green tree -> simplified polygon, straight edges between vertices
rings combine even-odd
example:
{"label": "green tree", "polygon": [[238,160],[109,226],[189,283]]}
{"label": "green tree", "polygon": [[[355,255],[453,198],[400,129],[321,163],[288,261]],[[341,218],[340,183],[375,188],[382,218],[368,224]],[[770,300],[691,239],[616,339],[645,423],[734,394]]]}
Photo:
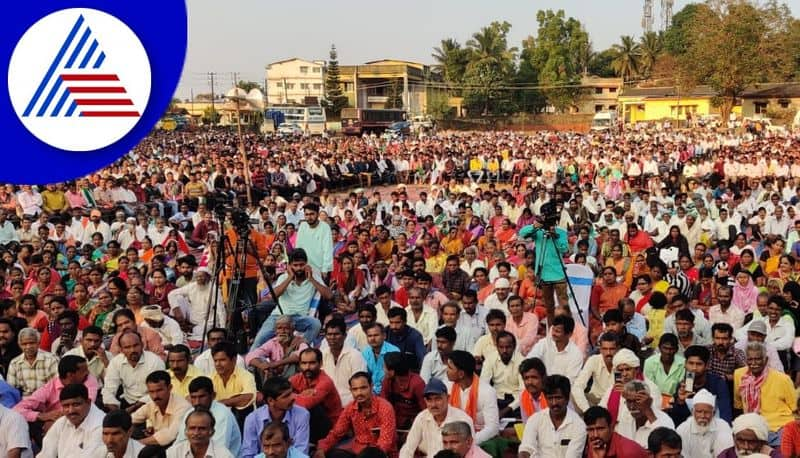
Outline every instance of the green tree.
{"label": "green tree", "polygon": [[634,38],[626,35],[621,37],[621,43],[613,45],[614,57],[612,65],[617,75],[622,77],[626,82],[631,80],[640,73],[640,68],[641,48],[639,44],[635,42]]}
{"label": "green tree", "polygon": [[663,53],[663,43],[661,34],[651,31],[642,36],[640,42],[640,71],[645,78],[649,78],[658,58]]}
{"label": "green tree", "polygon": [[502,86],[509,82],[514,73],[514,64],[517,48],[508,46],[507,38],[511,25],[507,22],[495,22],[473,34],[466,44],[469,55],[469,62],[466,67],[463,81],[465,86],[464,93],[465,103],[471,113],[479,112],[485,115],[492,113],[508,112],[513,110],[509,95],[502,90]]}
{"label": "green tree", "polygon": [[435,47],[432,56],[437,63],[436,70],[442,77],[445,82],[449,84],[460,84],[463,80],[467,65],[469,62],[469,50],[462,47],[459,42],[451,38],[447,38],[442,40],[439,47]]}
{"label": "green tree", "polygon": [[257,89],[264,93],[263,87],[261,84],[251,81],[240,80],[237,84],[237,87],[249,93],[253,89]]}
{"label": "green tree", "polygon": [[614,50],[610,48],[595,54],[594,55],[589,64],[589,68],[588,70],[589,74],[601,77],[614,77],[616,74],[612,65],[615,55]]}
{"label": "green tree", "polygon": [[338,57],[335,45],[332,45],[330,50],[329,59],[326,71],[325,92],[325,106],[327,116],[334,118],[339,118],[342,109],[346,107],[348,103],[348,99],[343,93],[341,88],[340,71],[338,61]]}
{"label": "green tree", "polygon": [[670,27],[664,33],[663,42],[665,51],[675,56],[681,55],[685,53],[688,46],[688,29],[698,11],[707,9],[706,5],[699,3],[689,3],[682,9],[673,16]]}
{"label": "green tree", "polygon": [[203,112],[202,120],[203,124],[207,124],[214,125],[218,124],[221,117],[219,113],[215,109],[210,106],[208,106]]}
{"label": "green tree", "polygon": [[[518,85],[522,86],[526,85],[533,86],[538,84],[539,76],[538,72],[532,63],[532,56],[535,50],[535,42],[533,37],[528,37],[522,41],[522,47],[520,52],[519,65],[515,81]],[[532,113],[539,112],[546,105],[546,101],[541,91],[534,89],[518,89],[514,95],[520,110],[524,112]]]}
{"label": "green tree", "polygon": [[799,49],[791,40],[794,21],[787,7],[772,0],[762,4],[744,0],[717,0],[697,10],[687,28],[686,50],[679,58],[679,62],[686,70],[691,81],[696,84],[708,84],[717,91],[722,119],[727,119],[732,109],[735,100],[748,87],[755,83],[785,80],[794,76]]}
{"label": "green tree", "polygon": [[540,10],[537,14],[538,29],[536,39],[530,38],[530,63],[538,72],[539,84],[545,86],[556,86],[542,90],[547,102],[555,107],[560,112],[566,111],[573,106],[581,96],[583,91],[579,86],[584,68],[588,67],[588,62],[584,62],[587,51],[591,46],[588,35],[580,22],[572,17],[566,19],[564,11]]}

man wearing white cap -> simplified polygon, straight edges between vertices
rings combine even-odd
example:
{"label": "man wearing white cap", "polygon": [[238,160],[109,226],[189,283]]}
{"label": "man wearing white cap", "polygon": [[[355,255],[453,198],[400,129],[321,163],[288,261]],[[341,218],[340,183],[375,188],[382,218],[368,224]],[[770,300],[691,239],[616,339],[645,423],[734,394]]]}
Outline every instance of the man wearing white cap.
{"label": "man wearing white cap", "polygon": [[[657,385],[642,375],[639,358],[631,350],[623,348],[618,350],[614,355],[612,361],[612,380],[613,384],[609,387],[601,399],[598,405],[605,408],[610,412],[612,419],[612,424],[624,421],[632,421],[630,413],[625,402],[624,393],[624,388],[626,384],[634,380],[642,380],[648,387],[651,393],[661,393]],[[660,405],[660,401],[655,407],[657,410]]]}
{"label": "man wearing white cap", "polygon": [[[212,296],[214,286],[209,269],[204,266],[197,269],[193,277],[193,281],[179,288],[172,290],[168,295],[168,301],[173,315],[178,322],[191,323],[193,326],[192,331],[188,338],[191,340],[202,341],[204,328],[210,329],[214,327],[224,327],[226,317],[224,303],[219,291],[216,291],[217,299]],[[213,308],[216,303],[216,315]]]}
{"label": "man wearing white cap", "polygon": [[496,309],[503,311],[508,318],[509,314],[507,303],[510,295],[511,287],[509,280],[501,277],[495,280],[494,285],[494,292],[487,297],[484,302],[484,306],[489,310]]}
{"label": "man wearing white cap", "polygon": [[734,420],[732,430],[733,446],[726,449],[718,455],[718,458],[735,458],[747,456],[753,457],[758,456],[776,457],[781,456],[780,451],[771,447],[767,444],[767,438],[769,433],[769,429],[767,423],[763,417],[755,412],[741,415]]}
{"label": "man wearing white cap", "polygon": [[715,415],[716,396],[704,389],[700,389],[691,400],[693,405],[692,410],[692,416],[676,428],[683,441],[683,458],[694,458],[717,457],[726,449],[733,446],[732,431],[726,422]]}
{"label": "man wearing white cap", "polygon": [[161,336],[162,344],[168,349],[172,346],[185,343],[184,335],[177,321],[168,316],[164,315],[159,305],[147,305],[142,308],[141,315],[143,319],[142,326],[151,328]]}

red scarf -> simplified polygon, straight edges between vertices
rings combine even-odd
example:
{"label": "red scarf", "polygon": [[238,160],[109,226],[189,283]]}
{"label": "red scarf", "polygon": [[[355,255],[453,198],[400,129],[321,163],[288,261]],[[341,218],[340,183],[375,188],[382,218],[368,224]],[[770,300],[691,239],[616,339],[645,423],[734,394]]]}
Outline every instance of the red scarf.
{"label": "red scarf", "polygon": [[[612,390],[608,402],[608,409],[611,415],[612,419],[612,425],[616,425],[618,417],[621,400],[621,394],[623,393],[614,390],[612,384]],[[642,373],[638,373],[634,379],[642,381],[644,380]]]}
{"label": "red scarf", "polygon": [[745,413],[754,412],[760,412],[760,407],[761,389],[768,375],[769,367],[766,367],[758,377],[752,375],[752,374],[749,370],[743,377],[739,388],[740,396],[742,397],[744,410]]}

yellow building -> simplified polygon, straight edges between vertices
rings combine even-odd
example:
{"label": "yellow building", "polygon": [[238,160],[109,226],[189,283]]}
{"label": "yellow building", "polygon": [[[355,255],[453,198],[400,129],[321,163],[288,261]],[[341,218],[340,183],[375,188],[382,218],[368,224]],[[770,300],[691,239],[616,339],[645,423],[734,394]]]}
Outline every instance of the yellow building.
{"label": "yellow building", "polygon": [[618,99],[622,112],[622,118],[626,124],[647,121],[654,121],[667,119],[686,120],[687,113],[691,113],[691,117],[695,118],[710,114],[716,110],[712,106],[712,99],[716,93],[710,86],[699,86],[683,93],[674,87],[632,88],[624,89]]}

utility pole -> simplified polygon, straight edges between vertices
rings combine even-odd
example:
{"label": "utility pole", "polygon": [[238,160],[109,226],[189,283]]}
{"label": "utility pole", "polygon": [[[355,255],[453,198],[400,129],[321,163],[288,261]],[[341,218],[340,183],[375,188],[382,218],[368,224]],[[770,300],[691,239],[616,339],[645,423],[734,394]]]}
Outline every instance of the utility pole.
{"label": "utility pole", "polygon": [[209,72],[210,81],[211,89],[211,106],[212,110],[211,117],[211,123],[213,127],[215,124],[216,113],[215,106],[215,86],[214,79],[217,73],[213,72]]}

